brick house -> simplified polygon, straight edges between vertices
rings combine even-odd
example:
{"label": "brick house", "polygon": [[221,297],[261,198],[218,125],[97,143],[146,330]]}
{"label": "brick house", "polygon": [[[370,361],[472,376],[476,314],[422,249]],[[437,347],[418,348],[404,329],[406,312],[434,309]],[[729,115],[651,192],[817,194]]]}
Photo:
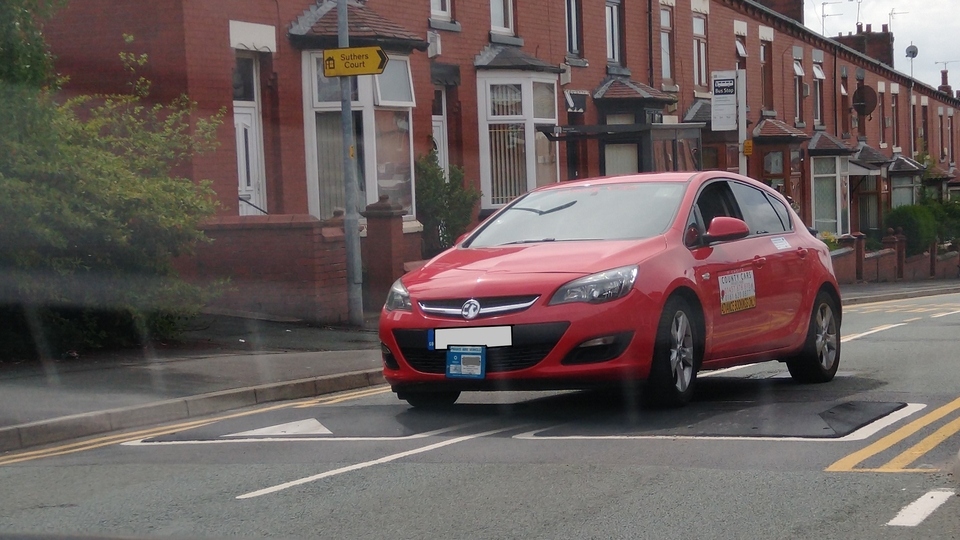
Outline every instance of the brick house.
{"label": "brick house", "polygon": [[[364,266],[383,265],[388,276],[402,274],[402,263],[420,258],[420,227],[416,217],[414,159],[436,148],[442,164],[464,167],[467,181],[482,191],[481,218],[535,186],[577,178],[644,171],[739,168],[740,145],[735,132],[711,130],[711,71],[741,69],[746,71],[748,138],[753,145],[746,172],[792,196],[806,224],[835,233],[880,232],[884,211],[917,200],[925,173],[917,155],[929,152],[937,165],[929,186],[951,194],[956,152],[955,112],[960,105],[946,81],[937,89],[892,70],[893,36],[870,27],[830,40],[802,26],[803,0],[420,0],[413,2],[370,0],[350,3],[351,45],[381,45],[391,56],[384,75],[357,77],[352,84],[361,206],[376,203],[382,194],[405,210],[401,235],[367,235],[363,241]],[[125,50],[148,53],[150,61],[142,74],[154,81],[154,98],[164,101],[186,93],[209,115],[225,107],[228,120],[219,132],[220,149],[191,161],[187,175],[212,180],[221,205],[220,215],[207,228],[214,241],[181,267],[197,279],[229,276],[236,289],[221,300],[222,307],[333,322],[346,320],[345,254],[334,211],[343,206],[338,82],[324,78],[318,62],[324,49],[336,46],[336,0],[163,0],[147,3],[116,0],[89,0],[71,3],[45,27],[60,72],[70,76],[67,92],[123,90],[127,80],[116,54]],[[366,293],[372,308],[384,293],[382,282]]]}

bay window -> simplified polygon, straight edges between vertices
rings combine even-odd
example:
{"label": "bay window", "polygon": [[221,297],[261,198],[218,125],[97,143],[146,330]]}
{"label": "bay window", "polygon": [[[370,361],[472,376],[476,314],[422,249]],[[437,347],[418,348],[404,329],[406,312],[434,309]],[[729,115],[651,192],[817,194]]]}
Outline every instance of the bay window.
{"label": "bay window", "polygon": [[[353,149],[359,193],[358,210],[361,211],[384,195],[407,212],[405,219],[415,220],[412,129],[412,110],[416,106],[409,60],[406,56],[391,56],[383,73],[377,76],[351,77],[351,87],[355,144]],[[304,72],[312,74],[309,79],[311,90],[304,98],[308,118],[314,120],[305,125],[307,146],[308,206],[311,214],[321,219],[330,219],[336,210],[344,208],[342,121],[340,107],[339,79],[323,77],[322,52],[308,50],[304,55]]]}
{"label": "bay window", "polygon": [[850,233],[849,216],[849,176],[848,172],[849,162],[847,156],[826,156],[824,157],[813,157],[813,212],[814,220],[813,227],[821,232],[828,232],[835,235],[841,235]]}
{"label": "bay window", "polygon": [[484,208],[499,207],[533,188],[558,181],[557,143],[549,141],[545,135],[537,129],[557,125],[556,76],[518,74],[514,72],[489,72],[478,75],[482,204]]}

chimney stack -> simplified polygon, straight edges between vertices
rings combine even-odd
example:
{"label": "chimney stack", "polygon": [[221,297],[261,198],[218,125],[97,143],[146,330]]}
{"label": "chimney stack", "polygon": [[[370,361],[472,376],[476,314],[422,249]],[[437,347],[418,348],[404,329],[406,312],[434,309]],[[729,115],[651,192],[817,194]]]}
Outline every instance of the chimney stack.
{"label": "chimney stack", "polygon": [[894,51],[893,47],[894,41],[893,35],[889,30],[889,24],[882,24],[882,32],[872,32],[872,25],[858,22],[856,34],[839,35],[835,40],[889,66],[894,67]]}
{"label": "chimney stack", "polygon": [[889,32],[888,25],[889,24],[882,24],[882,32],[885,33]]}
{"label": "chimney stack", "polygon": [[950,95],[954,95],[952,88],[949,84],[948,79],[948,70],[944,69],[941,72],[941,84],[938,88],[938,91]]}

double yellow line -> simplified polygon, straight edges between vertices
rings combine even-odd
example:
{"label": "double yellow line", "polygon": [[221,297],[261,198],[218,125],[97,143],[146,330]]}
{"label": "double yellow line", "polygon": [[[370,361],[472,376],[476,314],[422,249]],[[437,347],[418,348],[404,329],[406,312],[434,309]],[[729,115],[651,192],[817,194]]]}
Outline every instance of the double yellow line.
{"label": "double yellow line", "polygon": [[828,467],[826,472],[882,472],[887,473],[938,472],[934,469],[912,469],[908,467],[950,437],[960,432],[960,417],[954,419],[878,468],[857,468],[857,465],[907,439],[926,427],[960,409],[960,398],[959,398],[917,419],[862,449],[839,460]]}
{"label": "double yellow line", "polygon": [[389,392],[391,388],[382,386],[362,390],[291,403],[287,403],[222,415],[216,417],[130,432],[127,432],[90,439],[27,452],[22,452],[0,457],[0,466],[13,464],[45,458],[70,454],[122,443],[150,438],[197,428],[221,421],[293,407],[297,408],[340,403],[346,401]]}

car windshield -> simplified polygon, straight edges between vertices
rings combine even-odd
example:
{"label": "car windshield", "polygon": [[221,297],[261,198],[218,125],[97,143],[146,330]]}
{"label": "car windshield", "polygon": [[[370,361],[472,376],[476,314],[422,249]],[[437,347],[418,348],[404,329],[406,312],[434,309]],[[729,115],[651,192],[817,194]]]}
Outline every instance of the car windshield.
{"label": "car windshield", "polygon": [[673,220],[686,184],[667,182],[635,182],[603,185],[589,185],[535,192],[518,200],[484,226],[468,243],[467,247],[488,247],[524,243],[558,241],[642,239],[662,234]]}

